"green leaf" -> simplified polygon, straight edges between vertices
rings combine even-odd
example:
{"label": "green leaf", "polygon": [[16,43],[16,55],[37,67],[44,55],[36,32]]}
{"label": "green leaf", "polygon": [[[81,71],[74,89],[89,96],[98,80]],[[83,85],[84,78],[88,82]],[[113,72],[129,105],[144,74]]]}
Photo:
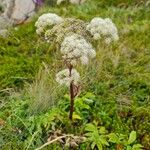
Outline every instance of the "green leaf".
{"label": "green leaf", "polygon": [[99,132],[101,134],[105,134],[106,132],[106,131],[105,127],[100,127]]}
{"label": "green leaf", "polygon": [[90,104],[92,104],[94,101],[91,99],[85,99],[85,103]]}
{"label": "green leaf", "polygon": [[134,144],[132,148],[132,150],[142,150],[143,146],[140,144]]}
{"label": "green leaf", "polygon": [[98,150],[102,150],[102,146],[101,142],[97,142],[99,143],[96,143],[98,148]]}
{"label": "green leaf", "polygon": [[109,136],[109,141],[113,143],[119,144],[120,141],[118,137],[115,133],[110,133]]}
{"label": "green leaf", "polygon": [[85,96],[85,97],[90,98],[95,98],[95,95],[93,93],[87,92]]}
{"label": "green leaf", "polygon": [[102,145],[106,145],[109,146],[109,144],[106,139],[106,136],[101,135],[99,138],[100,141]]}
{"label": "green leaf", "polygon": [[125,150],[132,150],[132,147],[131,146],[127,146],[127,149]]}
{"label": "green leaf", "polygon": [[73,120],[82,120],[82,119],[79,115],[74,112],[73,115]]}
{"label": "green leaf", "polygon": [[128,144],[132,144],[136,139],[136,132],[134,131],[133,130],[130,134],[128,142]]}
{"label": "green leaf", "polygon": [[95,149],[94,148],[96,144],[95,142],[92,142],[91,147],[91,149]]}
{"label": "green leaf", "polygon": [[92,124],[90,123],[86,125],[85,130],[88,131],[93,131],[91,132],[97,131],[97,128]]}
{"label": "green leaf", "polygon": [[84,135],[90,137],[93,136],[93,133],[91,132],[89,132]]}

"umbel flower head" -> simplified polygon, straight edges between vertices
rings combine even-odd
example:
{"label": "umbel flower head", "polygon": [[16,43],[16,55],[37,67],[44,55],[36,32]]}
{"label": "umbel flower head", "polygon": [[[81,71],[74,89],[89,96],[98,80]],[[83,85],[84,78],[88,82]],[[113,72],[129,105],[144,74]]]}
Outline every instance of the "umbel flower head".
{"label": "umbel flower head", "polygon": [[92,39],[90,34],[89,33],[86,29],[87,23],[86,24],[83,20],[72,18],[64,18],[64,21],[59,24],[55,25],[54,27],[50,29],[45,32],[45,39],[51,42],[52,43],[54,43],[60,45],[63,41],[65,37],[75,33],[75,34],[79,34],[84,37],[89,41],[91,41],[91,39]]}
{"label": "umbel flower head", "polygon": [[75,83],[73,84],[76,85],[77,85],[79,81],[80,77],[79,73],[74,69],[71,70],[71,74],[69,69],[65,69],[57,73],[56,77],[56,81],[61,85],[67,85],[65,86],[69,87],[71,82]]}
{"label": "umbel flower head", "polygon": [[45,32],[46,28],[49,27],[50,27],[57,24],[61,23],[63,20],[61,17],[53,13],[46,13],[48,14],[44,14],[40,16],[35,24],[35,25],[37,28],[36,32],[37,32],[38,35],[40,35]]}
{"label": "umbel flower head", "polygon": [[96,55],[96,53],[91,44],[86,41],[83,37],[77,34],[73,34],[71,35],[66,37],[62,43],[61,45],[61,49],[60,50],[63,55],[63,59],[68,63],[73,64],[71,65],[76,65],[77,61],[80,60],[82,64],[88,64],[89,58],[94,58]]}
{"label": "umbel flower head", "polygon": [[94,17],[96,18],[93,18],[89,24],[88,24],[86,28],[91,34],[95,40],[97,40],[103,38],[104,38],[105,43],[108,44],[112,42],[113,41],[117,41],[119,39],[118,34],[117,28],[116,27],[114,23],[109,18],[103,19],[99,17]]}

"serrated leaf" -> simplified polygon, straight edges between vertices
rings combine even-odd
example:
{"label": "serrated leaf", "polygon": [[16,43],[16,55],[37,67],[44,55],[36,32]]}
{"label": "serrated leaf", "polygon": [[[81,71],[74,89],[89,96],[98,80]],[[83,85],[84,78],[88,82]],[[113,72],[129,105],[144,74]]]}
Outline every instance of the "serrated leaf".
{"label": "serrated leaf", "polygon": [[81,120],[82,119],[78,114],[74,113],[73,114],[73,118],[72,116],[73,120]]}
{"label": "serrated leaf", "polygon": [[91,147],[91,149],[95,149],[94,148],[96,144],[95,142],[92,142]]}
{"label": "serrated leaf", "polygon": [[92,124],[90,123],[86,125],[85,130],[88,131],[94,131],[92,132],[97,131],[97,128]]}
{"label": "serrated leaf", "polygon": [[93,136],[93,133],[89,132],[84,135],[90,137]]}
{"label": "serrated leaf", "polygon": [[132,148],[132,150],[142,150],[143,146],[140,144],[134,144]]}
{"label": "serrated leaf", "polygon": [[101,135],[99,138],[100,141],[102,145],[105,145],[109,146],[109,144],[104,136]]}
{"label": "serrated leaf", "polygon": [[105,134],[106,132],[106,131],[105,127],[100,127],[99,132],[101,134]]}
{"label": "serrated leaf", "polygon": [[136,139],[136,132],[134,131],[133,130],[130,134],[128,142],[128,144],[132,144]]}
{"label": "serrated leaf", "polygon": [[114,133],[110,133],[109,136],[109,140],[110,142],[118,144],[120,140],[119,140],[118,136]]}
{"label": "serrated leaf", "polygon": [[99,143],[96,143],[98,148],[98,150],[102,150],[102,146],[101,142],[97,142]]}

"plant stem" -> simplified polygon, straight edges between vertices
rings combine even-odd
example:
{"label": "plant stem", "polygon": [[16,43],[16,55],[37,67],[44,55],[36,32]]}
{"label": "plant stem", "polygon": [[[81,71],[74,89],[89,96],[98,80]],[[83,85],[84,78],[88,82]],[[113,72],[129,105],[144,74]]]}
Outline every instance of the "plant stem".
{"label": "plant stem", "polygon": [[[73,87],[74,89],[73,82],[71,82],[70,85],[70,110],[69,119],[72,120],[73,113],[74,109],[74,91]],[[70,77],[71,77],[72,66],[69,67]]]}
{"label": "plant stem", "polygon": [[74,98],[73,87],[73,83],[70,83],[70,110],[69,119],[72,120],[72,117],[74,109]]}

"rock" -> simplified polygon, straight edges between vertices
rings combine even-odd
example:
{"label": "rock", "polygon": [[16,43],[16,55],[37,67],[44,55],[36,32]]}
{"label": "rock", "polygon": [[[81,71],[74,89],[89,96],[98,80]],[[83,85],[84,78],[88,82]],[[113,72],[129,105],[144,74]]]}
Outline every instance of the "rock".
{"label": "rock", "polygon": [[11,18],[11,17],[14,7],[15,0],[6,0],[4,1],[5,7],[5,9],[3,14],[2,15],[6,18]]}
{"label": "rock", "polygon": [[11,26],[14,25],[22,23],[31,17],[35,12],[36,4],[32,1],[34,0],[0,0],[0,30],[1,32],[4,33],[4,31],[1,31],[2,30],[6,29]]}
{"label": "rock", "polygon": [[6,7],[6,3],[5,0],[0,0],[0,14],[3,13]]}
{"label": "rock", "polygon": [[15,0],[15,5],[13,9],[13,13],[12,14],[11,19],[14,20],[15,24],[17,24],[23,22],[25,20],[26,20],[34,14],[35,7],[35,3],[31,0]]}
{"label": "rock", "polygon": [[6,36],[7,38],[9,34],[7,29],[2,29],[4,30],[0,30],[0,37],[6,38]]}
{"label": "rock", "polygon": [[0,16],[0,30],[6,29],[6,28],[10,27],[12,23],[11,22],[9,19],[4,17],[5,16]]}

